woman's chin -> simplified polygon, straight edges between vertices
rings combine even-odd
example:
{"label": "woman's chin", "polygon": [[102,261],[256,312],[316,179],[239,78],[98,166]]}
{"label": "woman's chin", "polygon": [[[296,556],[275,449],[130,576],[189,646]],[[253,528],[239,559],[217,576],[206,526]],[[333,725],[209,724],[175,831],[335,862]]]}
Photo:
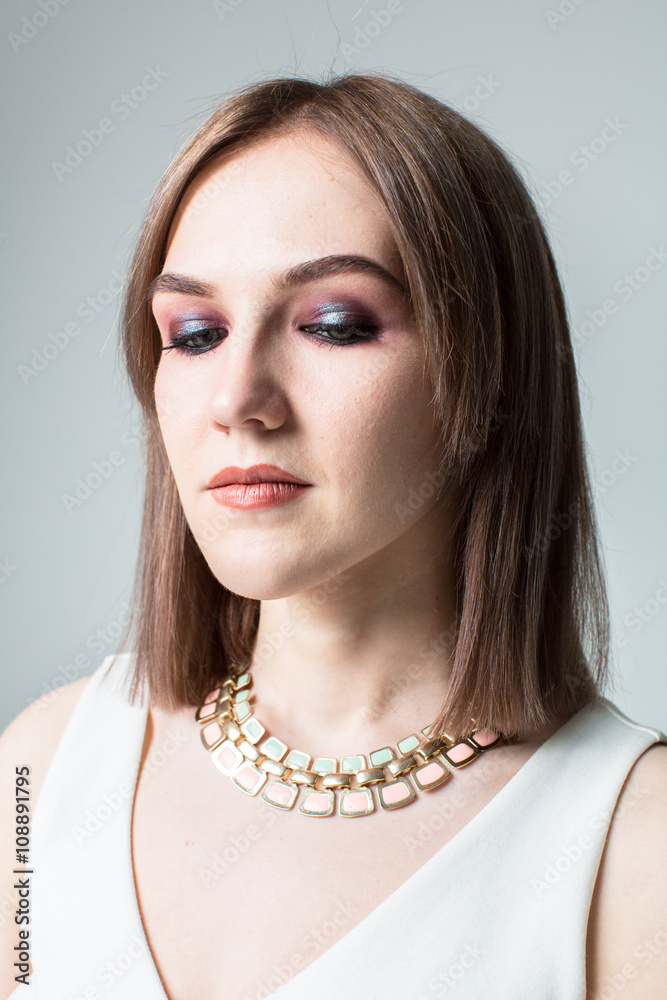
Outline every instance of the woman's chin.
{"label": "woman's chin", "polygon": [[227,590],[241,597],[262,601],[275,600],[291,596],[303,589],[303,582],[295,576],[272,575],[264,568],[260,568],[255,572],[246,572],[238,574],[230,574],[228,566],[219,572],[210,567],[216,578]]}

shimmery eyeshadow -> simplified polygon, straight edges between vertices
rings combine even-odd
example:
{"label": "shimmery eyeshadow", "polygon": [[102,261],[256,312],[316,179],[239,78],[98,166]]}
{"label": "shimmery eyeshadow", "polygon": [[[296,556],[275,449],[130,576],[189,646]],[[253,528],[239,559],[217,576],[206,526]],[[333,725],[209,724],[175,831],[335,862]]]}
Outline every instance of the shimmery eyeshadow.
{"label": "shimmery eyeshadow", "polygon": [[354,301],[343,302],[331,300],[316,304],[312,312],[313,319],[308,322],[324,322],[334,325],[341,325],[345,323],[357,324],[361,326],[366,325],[379,325],[378,320],[366,306]]}

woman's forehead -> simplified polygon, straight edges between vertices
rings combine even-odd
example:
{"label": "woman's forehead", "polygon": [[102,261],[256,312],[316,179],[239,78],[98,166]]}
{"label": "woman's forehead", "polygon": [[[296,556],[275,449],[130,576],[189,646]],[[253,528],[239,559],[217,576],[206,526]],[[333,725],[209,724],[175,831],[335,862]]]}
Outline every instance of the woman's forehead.
{"label": "woman's forehead", "polygon": [[358,169],[326,139],[300,133],[296,135],[273,137],[205,166],[188,185],[171,225],[168,242],[168,253],[171,258],[191,255],[194,250],[201,258],[207,245],[213,254],[224,247],[252,255],[248,259],[264,267],[275,261],[277,255],[293,257],[295,262],[332,253],[370,253],[403,270],[388,212],[377,194]]}
{"label": "woman's forehead", "polygon": [[258,137],[238,148],[221,152],[199,170],[189,183],[180,202],[198,200],[199,204],[217,197],[233,186],[235,191],[246,189],[261,194],[260,188],[264,187],[275,197],[282,189],[285,198],[293,198],[305,182],[311,190],[317,184],[328,193],[342,187],[358,200],[370,205],[374,203],[378,212],[386,214],[386,207],[369,176],[350,150],[344,148],[341,143],[313,131],[305,129],[280,135]]}

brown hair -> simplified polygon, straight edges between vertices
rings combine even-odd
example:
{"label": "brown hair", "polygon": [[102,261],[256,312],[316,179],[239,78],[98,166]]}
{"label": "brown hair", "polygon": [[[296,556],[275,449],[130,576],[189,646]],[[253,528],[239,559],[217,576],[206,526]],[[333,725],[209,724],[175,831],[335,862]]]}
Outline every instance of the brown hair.
{"label": "brown hair", "polygon": [[449,734],[469,731],[471,718],[509,735],[574,713],[601,692],[609,655],[608,607],[585,456],[575,366],[563,293],[542,223],[517,169],[492,139],[446,104],[385,73],[344,73],[321,83],[299,78],[277,78],[247,86],[221,103],[186,143],[168,168],[147,210],[126,283],[121,335],[127,372],[143,411],[147,468],[143,525],[132,616],[122,646],[132,635],[136,662],[131,690],[133,700],[147,681],[155,703],[167,709],[200,703],[207,692],[254,649],[260,602],[231,593],[213,576],[186,522],[160,435],[153,390],[161,339],[145,296],[149,285],[162,269],[170,226],[186,186],[207,163],[274,136],[305,129],[335,143],[350,155],[384,204],[399,249],[416,318],[423,337],[442,442],[442,469],[457,477],[464,497],[457,514],[456,566],[460,600],[449,691],[437,721]]}

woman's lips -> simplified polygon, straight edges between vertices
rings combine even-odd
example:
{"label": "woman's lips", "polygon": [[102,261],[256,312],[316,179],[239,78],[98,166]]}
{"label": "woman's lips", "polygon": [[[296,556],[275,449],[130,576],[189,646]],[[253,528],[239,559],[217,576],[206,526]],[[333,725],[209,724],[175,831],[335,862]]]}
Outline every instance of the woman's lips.
{"label": "woman's lips", "polygon": [[311,486],[285,482],[261,482],[257,483],[233,483],[228,485],[212,488],[211,492],[216,502],[223,506],[238,509],[256,509],[272,507],[284,504],[304,493]]}
{"label": "woman's lips", "polygon": [[272,464],[260,463],[245,469],[234,466],[226,467],[212,477],[208,485],[216,502],[224,506],[239,509],[258,509],[281,505],[301,495],[311,484]]}

